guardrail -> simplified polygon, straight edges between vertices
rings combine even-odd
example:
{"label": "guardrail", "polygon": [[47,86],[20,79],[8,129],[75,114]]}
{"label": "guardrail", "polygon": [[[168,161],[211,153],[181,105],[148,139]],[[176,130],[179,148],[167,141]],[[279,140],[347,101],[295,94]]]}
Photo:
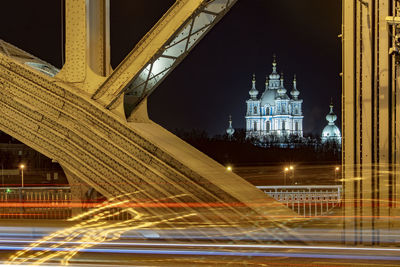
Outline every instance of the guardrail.
{"label": "guardrail", "polygon": [[[82,203],[73,203],[71,193],[70,187],[0,187],[0,219],[67,219],[72,217],[73,209],[75,208],[80,212],[84,212],[96,207],[100,203],[88,201],[82,205]],[[111,207],[106,209],[109,214],[114,214],[116,215],[106,217],[105,220],[124,220],[131,219],[131,215],[126,212],[121,212],[121,208],[115,207]],[[87,219],[87,217],[83,217],[82,219]]]}
{"label": "guardrail", "polygon": [[71,217],[72,212],[71,205],[71,193],[69,187],[2,187],[0,190],[0,218],[5,219],[65,219]]}
{"label": "guardrail", "polygon": [[306,186],[256,186],[261,190],[278,201],[284,204],[299,214],[305,216],[326,216],[335,207],[339,206],[341,203],[342,185],[320,185],[311,186],[304,185]]}
{"label": "guardrail", "polygon": [[[71,197],[71,192],[69,187],[5,187],[0,189],[0,218],[5,219],[65,219],[70,218],[72,214]],[[306,216],[325,216],[329,213],[331,209],[340,205],[341,201],[342,186],[336,185],[334,186],[256,186],[261,190],[278,201],[284,204],[299,214]],[[127,214],[122,214],[113,218],[108,218],[111,220],[123,220],[129,217]]]}

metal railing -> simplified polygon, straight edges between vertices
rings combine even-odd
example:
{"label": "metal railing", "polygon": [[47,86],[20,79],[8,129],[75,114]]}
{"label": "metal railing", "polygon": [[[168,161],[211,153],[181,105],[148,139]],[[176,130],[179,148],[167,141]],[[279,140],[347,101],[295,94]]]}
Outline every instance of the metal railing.
{"label": "metal railing", "polygon": [[71,205],[71,192],[69,187],[4,187],[0,189],[0,218],[5,219],[65,219],[70,217],[72,213]]}
{"label": "metal railing", "polygon": [[[86,212],[94,208],[96,208],[97,204],[101,205],[101,202],[95,202],[88,201],[84,203],[73,203],[70,187],[0,187],[0,219],[67,219],[72,217],[74,207],[79,212]],[[113,207],[107,208],[107,214],[114,214],[116,215],[106,217],[105,220],[126,220],[131,218],[131,215],[126,212],[121,212],[122,208],[111,206]],[[87,217],[82,217],[82,219],[87,219]]]}
{"label": "metal railing", "polygon": [[[71,191],[69,187],[6,187],[0,188],[0,219],[65,219],[70,218],[72,214],[71,197]],[[333,186],[256,186],[261,190],[278,201],[284,204],[299,214],[306,216],[326,216],[335,207],[340,206],[341,200],[342,186],[337,185]],[[122,220],[127,219],[127,214],[122,213],[114,218],[108,218],[112,220]],[[88,210],[88,208],[83,207],[83,210]],[[116,212],[119,208],[114,208]]]}
{"label": "metal railing", "polygon": [[311,186],[256,186],[265,193],[282,203],[304,217],[309,216],[326,216],[334,207],[338,207],[341,203],[342,185],[336,185],[331,186],[327,185],[317,185]]}

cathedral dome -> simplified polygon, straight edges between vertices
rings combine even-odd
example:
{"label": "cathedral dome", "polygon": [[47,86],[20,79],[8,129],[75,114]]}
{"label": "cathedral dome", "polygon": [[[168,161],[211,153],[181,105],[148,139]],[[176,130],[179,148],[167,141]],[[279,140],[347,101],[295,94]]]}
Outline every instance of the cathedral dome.
{"label": "cathedral dome", "polygon": [[269,75],[269,79],[272,80],[279,80],[280,79],[280,75],[277,73],[272,73]]}
{"label": "cathedral dome", "polygon": [[297,91],[293,90],[291,91],[291,95],[292,95],[294,99],[298,98],[298,97],[300,93],[300,92],[296,90]]}
{"label": "cathedral dome", "polygon": [[261,106],[270,105],[270,106],[274,106],[275,105],[275,101],[277,94],[277,90],[273,89],[268,89],[262,94],[261,99]]}
{"label": "cathedral dome", "polygon": [[232,119],[230,114],[229,119],[229,126],[226,131],[226,132],[228,136],[228,137],[232,137],[235,131],[233,127],[232,126]]}
{"label": "cathedral dome", "polygon": [[334,125],[334,123],[337,119],[337,117],[335,113],[333,111],[333,105],[331,102],[330,107],[330,111],[326,117],[327,122],[328,120],[328,125]]}
{"label": "cathedral dome", "polygon": [[285,95],[287,91],[284,86],[284,84],[283,73],[281,74],[280,83],[280,87],[277,91],[279,95]]}
{"label": "cathedral dome", "polygon": [[280,75],[277,72],[277,63],[275,57],[274,60],[272,64],[273,66],[273,70],[271,74],[269,75],[269,79],[272,80],[278,80],[280,79]]}
{"label": "cathedral dome", "polygon": [[334,114],[332,110],[331,111],[326,117],[326,120],[330,123],[328,124],[333,123],[337,120],[337,118],[336,114]]}
{"label": "cathedral dome", "polygon": [[269,76],[269,79],[272,80],[279,80],[280,78],[280,76],[277,71],[277,64],[276,57],[277,56],[273,55],[272,72]]}
{"label": "cathedral dome", "polygon": [[322,138],[325,139],[336,139],[341,137],[341,134],[339,128],[335,125],[327,125],[323,130],[322,134]]}
{"label": "cathedral dome", "polygon": [[327,122],[328,120],[328,125],[326,126],[325,127],[322,132],[322,141],[324,142],[330,140],[335,141],[339,143],[341,143],[341,134],[339,129],[335,124],[334,122],[336,121],[337,117],[335,113],[333,111],[333,105],[331,102],[330,107],[330,111],[328,115],[326,117]]}
{"label": "cathedral dome", "polygon": [[290,93],[295,101],[296,100],[297,100],[300,93],[297,89],[297,86],[296,75],[294,76],[293,85],[293,89]]}
{"label": "cathedral dome", "polygon": [[256,83],[255,74],[253,74],[252,87],[250,91],[249,90],[249,94],[252,100],[257,99],[258,93],[258,91],[255,86],[256,86],[255,83]]}

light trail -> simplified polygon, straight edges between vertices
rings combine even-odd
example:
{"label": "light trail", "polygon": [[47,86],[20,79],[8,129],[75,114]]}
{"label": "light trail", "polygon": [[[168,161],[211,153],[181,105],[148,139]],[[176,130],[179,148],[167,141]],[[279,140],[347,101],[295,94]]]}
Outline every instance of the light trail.
{"label": "light trail", "polygon": [[[79,219],[90,217],[90,218],[67,229],[60,230],[33,243],[29,246],[11,256],[7,263],[18,264],[22,264],[26,262],[32,262],[39,265],[57,257],[62,257],[61,264],[68,265],[69,260],[79,252],[84,251],[95,245],[114,240],[119,239],[123,233],[132,230],[151,227],[156,225],[173,221],[197,215],[196,213],[184,214],[169,214],[170,218],[160,218],[167,215],[145,216],[129,207],[118,211],[112,212],[107,209],[118,207],[128,202],[128,200],[116,201],[126,196],[125,194],[111,199],[97,206],[97,208],[71,218],[69,221],[75,221]],[[128,212],[133,215],[132,219],[110,223],[104,220],[108,218],[117,216],[123,212]],[[58,242],[52,242],[50,247],[43,247],[44,244],[49,244],[54,238],[63,238],[63,240]],[[74,243],[70,242],[78,238],[80,242]],[[60,246],[75,245],[74,247],[62,247]],[[29,255],[23,256],[29,252],[36,252]],[[137,225],[129,225],[132,223],[140,223]],[[146,221],[139,221],[145,217]],[[138,191],[130,194],[138,193]]]}
{"label": "light trail", "polygon": [[[365,251],[388,252],[400,252],[400,248],[388,248],[366,247],[353,247],[331,246],[309,246],[287,245],[269,245],[247,244],[217,244],[213,243],[209,244],[183,243],[158,243],[132,242],[104,242],[99,245],[106,246],[124,246],[131,247],[129,246],[168,247],[179,247],[214,248],[243,248],[266,249],[290,249],[313,250],[336,250],[359,251]],[[75,245],[84,244],[81,242],[65,242],[49,241],[44,244],[56,244],[60,243],[65,244],[71,244]],[[21,243],[33,242],[35,241],[30,241],[0,240],[0,242]],[[96,245],[100,244],[96,242],[85,242],[85,244]],[[0,250],[6,250],[7,246],[0,246]],[[20,247],[12,247],[15,248],[22,248]]]}
{"label": "light trail", "polygon": [[[161,200],[154,202],[150,200],[143,200],[132,203],[133,202],[128,202],[114,203],[113,206],[123,208],[156,207],[154,208],[163,207],[184,207],[182,208],[191,207],[245,207],[249,206],[254,207],[279,207],[283,204],[279,202],[273,203],[251,203],[246,205],[242,203],[234,202],[169,202],[165,202]],[[0,202],[0,208],[71,208],[82,207],[82,202],[60,201],[41,201],[40,203],[33,201],[25,200],[23,202],[17,201]],[[394,201],[390,202],[383,200],[360,199],[362,200],[357,200],[357,207],[361,207],[366,208],[373,207],[373,202],[379,202],[381,207],[387,207],[391,205],[400,205],[400,201]],[[340,202],[340,207],[344,208],[349,207],[355,207],[354,201],[348,200]],[[83,202],[86,208],[98,208],[99,206],[103,206],[103,203]],[[318,204],[312,203],[306,203],[301,202],[297,203],[293,203],[297,206],[302,207],[316,206]]]}
{"label": "light trail", "polygon": [[[179,223],[175,223],[179,230],[167,228],[146,229],[156,234],[158,240],[165,240],[172,239],[206,241],[212,236],[213,241],[229,241],[231,236],[238,236],[243,241],[245,240],[250,241],[254,239],[259,242],[270,241],[276,241],[277,229],[273,228],[264,229],[232,228],[228,228],[224,227],[225,237],[217,234],[219,227],[216,228],[209,225],[200,226],[196,225],[192,228],[184,223],[181,227]],[[347,235],[346,241],[352,241],[351,236],[358,235],[362,235],[365,237],[371,237],[376,234],[372,229],[359,231],[348,230],[338,232],[338,229],[334,228],[323,229],[309,228],[307,229],[296,229],[296,233],[302,236],[306,242],[342,242],[342,236]],[[24,242],[28,243],[33,240],[22,239],[27,236],[31,238],[35,237],[42,238],[53,232],[61,228],[37,227],[32,228],[28,227],[0,227],[0,242],[12,242],[9,240],[18,240],[18,242]],[[400,238],[400,231],[396,230],[380,231],[379,234],[380,241],[383,243],[397,243]],[[121,237],[125,240],[133,240],[143,238],[142,230],[132,230],[124,233]],[[283,241],[295,241],[292,236],[282,231],[279,235]],[[245,235],[252,232],[252,238]]]}
{"label": "light trail", "polygon": [[[368,260],[391,261],[400,261],[400,256],[383,255],[365,255],[343,254],[322,254],[318,252],[313,253],[295,252],[257,252],[239,251],[203,250],[193,250],[185,249],[187,250],[171,249],[166,250],[158,249],[125,249],[117,248],[119,249],[99,248],[84,248],[80,250],[80,252],[93,253],[107,253],[130,254],[142,254],[175,255],[202,256],[221,256],[244,257],[279,257],[302,258],[312,258],[335,259]],[[76,253],[76,248],[52,248],[52,251],[64,253],[65,252],[69,252]],[[0,249],[7,250],[16,250],[20,247],[11,247],[0,247]],[[33,263],[34,264],[39,265],[51,258],[46,258],[46,260],[40,260]],[[45,247],[35,247],[34,250],[43,250],[48,249]],[[68,265],[68,262],[62,262],[63,265]]]}
{"label": "light trail", "polygon": [[[400,248],[395,248],[324,246],[275,245],[249,244],[188,243],[198,238],[206,242],[212,240],[216,242],[232,241],[231,237],[238,238],[233,242],[250,241],[260,242],[267,241],[280,241],[284,243],[288,241],[299,241],[286,232],[276,232],[278,228],[241,228],[239,224],[234,229],[224,228],[225,236],[217,235],[219,223],[199,225],[180,220],[184,218],[198,215],[194,213],[175,213],[151,216],[143,214],[134,209],[144,207],[148,208],[169,207],[179,208],[188,206],[214,208],[233,205],[237,203],[182,203],[172,202],[167,198],[149,202],[130,203],[123,195],[109,200],[100,204],[92,203],[94,208],[68,220],[74,222],[84,219],[71,227],[57,231],[37,241],[33,240],[20,240],[0,239],[0,244],[5,243],[0,247],[2,251],[16,250],[7,263],[14,264],[41,264],[56,261],[63,265],[67,265],[76,254],[82,252],[99,253],[140,254],[171,255],[205,256],[258,257],[320,258],[331,259],[400,261]],[[151,229],[160,224],[174,222],[175,229],[167,229],[162,235],[169,236],[169,231],[176,231],[172,238],[187,239],[186,243],[172,243],[165,239],[158,239],[169,243],[156,242],[152,243],[140,242],[111,242],[122,237],[126,240],[127,234],[134,235],[134,231],[138,229]],[[310,219],[331,218],[337,219],[348,218],[400,218],[400,216],[317,216],[297,217],[276,215],[278,216],[259,216],[261,223],[263,218],[267,219],[294,218],[291,222],[306,221]],[[292,231],[306,237],[303,241],[327,241],[330,236],[335,243],[341,240],[339,234],[319,232],[328,229],[317,229],[313,233],[298,228]],[[123,221],[106,221],[107,219],[127,212],[131,214],[133,218]],[[391,231],[383,241],[397,244],[399,233]],[[252,206],[274,206],[261,203],[257,203]],[[202,228],[206,228],[205,235],[199,233]],[[43,204],[54,207],[52,202],[47,202]],[[39,206],[44,203],[25,203]],[[368,230],[362,233],[366,236],[370,235]],[[176,198],[184,195],[176,195],[168,198]],[[31,243],[28,247],[24,246],[25,243]],[[207,228],[212,230],[207,233]],[[142,238],[147,238],[144,234]],[[10,246],[6,244],[15,244]],[[395,255],[387,255],[391,253]]]}

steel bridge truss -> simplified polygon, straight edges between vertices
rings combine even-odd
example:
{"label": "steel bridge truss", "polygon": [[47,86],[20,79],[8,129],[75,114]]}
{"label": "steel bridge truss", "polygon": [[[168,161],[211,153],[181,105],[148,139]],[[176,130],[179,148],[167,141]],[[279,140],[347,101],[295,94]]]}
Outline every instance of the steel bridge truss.
{"label": "steel bridge truss", "polygon": [[163,80],[186,56],[207,33],[229,10],[237,0],[218,0],[209,2],[196,11],[174,35],[173,39],[164,45],[155,55],[151,60],[139,73],[134,76],[131,83],[116,94],[116,95],[106,107],[110,109],[120,96],[122,94],[134,96],[134,98],[130,97],[129,101],[137,105],[142,100],[148,96]]}
{"label": "steel bridge truss", "polygon": [[[178,0],[153,28],[128,55],[114,71],[109,69],[109,4],[108,0],[66,0],[66,62],[60,71],[47,63],[5,42],[0,44],[0,129],[45,155],[59,162],[63,168],[70,183],[72,199],[82,199],[90,186],[109,199],[115,198],[132,203],[147,203],[134,211],[150,218],[168,218],[177,214],[185,214],[180,221],[187,223],[192,220],[212,224],[218,222],[229,225],[239,220],[252,222],[247,216],[274,215],[265,220],[271,221],[291,219],[294,213],[253,186],[153,122],[147,118],[146,98],[212,27],[216,24],[235,2],[231,0]],[[127,121],[121,100],[126,93],[137,96],[137,100],[133,102],[134,110]],[[166,204],[167,199],[175,203],[172,207]]]}

